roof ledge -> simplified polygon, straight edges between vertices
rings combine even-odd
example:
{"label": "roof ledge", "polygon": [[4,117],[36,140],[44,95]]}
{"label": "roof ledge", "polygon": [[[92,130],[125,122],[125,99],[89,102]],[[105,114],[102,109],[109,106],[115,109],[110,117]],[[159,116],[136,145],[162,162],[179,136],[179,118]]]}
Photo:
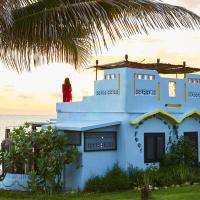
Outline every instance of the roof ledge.
{"label": "roof ledge", "polygon": [[142,121],[154,115],[159,115],[164,118],[171,122],[171,123],[175,125],[175,124],[179,124],[185,120],[186,118],[194,116],[195,117],[200,118],[200,112],[196,111],[198,110],[193,110],[192,112],[187,114],[183,117],[180,119],[179,120],[175,118],[175,117],[168,113],[160,109],[156,110],[157,111],[147,113],[135,120],[128,122],[133,125],[137,124]]}

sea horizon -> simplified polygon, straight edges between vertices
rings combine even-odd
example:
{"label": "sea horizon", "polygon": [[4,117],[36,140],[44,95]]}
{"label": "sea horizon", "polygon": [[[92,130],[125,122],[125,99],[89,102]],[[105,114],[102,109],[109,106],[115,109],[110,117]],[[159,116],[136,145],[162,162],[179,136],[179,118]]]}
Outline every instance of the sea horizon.
{"label": "sea horizon", "polygon": [[30,115],[12,114],[0,114],[0,144],[5,137],[5,131],[6,127],[16,127],[22,125],[26,122],[46,122],[53,118],[56,118],[56,115]]}

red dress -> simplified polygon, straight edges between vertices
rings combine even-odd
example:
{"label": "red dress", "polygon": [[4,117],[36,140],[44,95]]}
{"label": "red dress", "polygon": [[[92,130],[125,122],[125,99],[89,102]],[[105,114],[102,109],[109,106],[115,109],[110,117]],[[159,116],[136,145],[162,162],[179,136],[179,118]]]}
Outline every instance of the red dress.
{"label": "red dress", "polygon": [[71,86],[69,87],[66,86],[66,84],[62,84],[63,99],[63,102],[71,102],[72,100],[72,90]]}

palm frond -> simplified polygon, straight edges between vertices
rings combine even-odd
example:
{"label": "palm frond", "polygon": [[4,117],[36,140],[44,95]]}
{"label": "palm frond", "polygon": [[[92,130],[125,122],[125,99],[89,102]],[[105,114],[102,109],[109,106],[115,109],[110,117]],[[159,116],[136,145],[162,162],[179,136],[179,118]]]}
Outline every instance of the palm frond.
{"label": "palm frond", "polygon": [[0,0],[0,30],[2,30],[2,28],[6,27],[10,25],[11,25],[12,21],[12,14],[13,10],[25,7],[29,5],[33,4],[37,2],[37,0]]}
{"label": "palm frond", "polygon": [[31,70],[32,66],[38,65],[38,62],[34,62],[35,57],[39,57],[40,63],[49,62],[68,62],[75,65],[87,62],[88,55],[92,54],[92,48],[98,53],[103,45],[106,47],[109,40],[114,43],[117,39],[121,39],[137,33],[146,33],[150,30],[160,29],[179,28],[183,27],[193,29],[200,26],[200,17],[184,8],[167,4],[152,0],[75,0],[31,0],[25,5],[16,7],[12,10],[13,22],[12,26],[6,28],[1,32],[0,41],[2,48],[0,54],[0,58],[10,67],[20,72],[24,70]]}

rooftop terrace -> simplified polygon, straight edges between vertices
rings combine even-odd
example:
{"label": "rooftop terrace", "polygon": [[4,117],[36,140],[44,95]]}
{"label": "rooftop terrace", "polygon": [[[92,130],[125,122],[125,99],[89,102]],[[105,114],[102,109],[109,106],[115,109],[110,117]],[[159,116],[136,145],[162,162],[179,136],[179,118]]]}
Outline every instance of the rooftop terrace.
{"label": "rooftop terrace", "polygon": [[200,71],[200,68],[198,68],[187,66],[185,60],[182,65],[177,65],[166,63],[161,63],[159,58],[156,63],[148,63],[128,61],[128,57],[127,53],[125,56],[125,60],[120,61],[103,65],[99,65],[99,61],[97,59],[96,61],[96,65],[91,67],[96,69],[96,80],[97,78],[97,71],[100,70],[104,70],[111,69],[128,67],[129,68],[138,69],[155,70],[160,74],[183,74],[185,75],[189,73],[195,73]]}

